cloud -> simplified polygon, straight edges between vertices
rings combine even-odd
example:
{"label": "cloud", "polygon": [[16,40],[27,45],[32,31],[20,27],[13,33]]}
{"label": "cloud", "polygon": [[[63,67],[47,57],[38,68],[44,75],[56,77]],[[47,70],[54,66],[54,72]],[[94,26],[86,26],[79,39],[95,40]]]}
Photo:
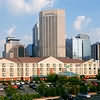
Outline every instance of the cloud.
{"label": "cloud", "polygon": [[100,42],[100,27],[96,27],[98,28],[92,28],[89,30],[90,31],[86,33],[90,36],[90,38],[92,43],[99,42]]}
{"label": "cloud", "polygon": [[23,38],[21,38],[21,43],[25,45],[26,47],[28,44],[32,44],[32,34],[30,33],[28,34],[24,34]]}
{"label": "cloud", "polygon": [[[8,2],[7,1],[8,8],[9,10],[16,14],[17,12],[17,14],[21,13],[19,14],[26,13],[32,13],[33,14],[38,12],[42,9],[48,7],[49,3],[52,7],[53,5],[55,0],[7,0]],[[50,3],[51,1],[51,5]]]}
{"label": "cloud", "polygon": [[8,36],[12,36],[16,31],[16,26],[14,25],[12,26],[8,29],[7,34]]}
{"label": "cloud", "polygon": [[76,20],[74,22],[73,26],[76,31],[80,31],[84,28],[88,26],[91,21],[92,21],[90,17],[82,16],[77,16]]}

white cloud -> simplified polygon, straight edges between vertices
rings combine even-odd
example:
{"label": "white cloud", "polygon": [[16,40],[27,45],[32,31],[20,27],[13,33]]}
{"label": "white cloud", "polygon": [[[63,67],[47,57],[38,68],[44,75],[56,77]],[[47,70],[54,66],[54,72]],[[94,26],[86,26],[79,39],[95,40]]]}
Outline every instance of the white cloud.
{"label": "white cloud", "polygon": [[23,38],[21,38],[21,42],[25,45],[32,43],[32,34],[28,33],[30,34],[24,34]]}
{"label": "white cloud", "polygon": [[100,27],[96,28],[91,28],[87,34],[89,35],[92,43],[99,42],[100,42]]}
{"label": "white cloud", "polygon": [[75,30],[77,31],[81,31],[83,28],[88,26],[91,21],[91,18],[84,16],[77,16],[76,20],[75,20],[73,25]]}
{"label": "white cloud", "polygon": [[17,14],[21,13],[19,14],[24,13],[32,13],[33,14],[38,12],[43,8],[47,7],[50,2],[51,2],[51,5],[53,5],[55,0],[7,0],[8,2],[7,1],[8,8],[9,10],[16,14],[17,12]]}
{"label": "white cloud", "polygon": [[16,31],[16,26],[14,25],[8,29],[7,34],[8,36],[12,36]]}

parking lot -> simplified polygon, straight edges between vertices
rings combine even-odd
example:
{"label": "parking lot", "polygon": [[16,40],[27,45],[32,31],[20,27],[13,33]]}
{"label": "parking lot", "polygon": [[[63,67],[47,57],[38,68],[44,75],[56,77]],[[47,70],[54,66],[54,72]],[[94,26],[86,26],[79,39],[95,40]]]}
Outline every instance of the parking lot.
{"label": "parking lot", "polygon": [[[11,82],[10,85],[12,88],[16,88],[17,89],[19,93],[24,94],[32,94],[37,92],[35,90],[36,88],[35,84],[31,83],[19,82]],[[0,83],[0,96],[6,96],[5,90],[8,86],[7,82],[6,84]]]}
{"label": "parking lot", "polygon": [[74,100],[100,100],[100,94],[96,95],[95,95],[90,98],[86,99],[88,98],[78,97],[74,98]]}
{"label": "parking lot", "polygon": [[23,94],[31,94],[35,93],[35,90],[29,87],[29,85],[23,85],[23,89],[18,89],[19,92]]}

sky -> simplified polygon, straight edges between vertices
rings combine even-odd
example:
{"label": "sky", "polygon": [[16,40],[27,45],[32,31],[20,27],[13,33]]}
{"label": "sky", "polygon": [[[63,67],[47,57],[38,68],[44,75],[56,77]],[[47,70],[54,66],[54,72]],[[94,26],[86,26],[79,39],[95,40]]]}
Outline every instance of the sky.
{"label": "sky", "polygon": [[38,16],[40,11],[46,9],[51,8],[58,9],[56,8],[64,9],[66,14],[66,37],[69,38],[70,38],[80,33],[88,34],[90,37],[91,43],[94,43],[100,41],[100,4],[100,0],[0,0],[0,56],[2,52],[4,47],[5,39],[8,36],[12,36],[16,37],[21,40],[21,42],[25,45],[32,43],[32,29],[35,23],[38,22]]}

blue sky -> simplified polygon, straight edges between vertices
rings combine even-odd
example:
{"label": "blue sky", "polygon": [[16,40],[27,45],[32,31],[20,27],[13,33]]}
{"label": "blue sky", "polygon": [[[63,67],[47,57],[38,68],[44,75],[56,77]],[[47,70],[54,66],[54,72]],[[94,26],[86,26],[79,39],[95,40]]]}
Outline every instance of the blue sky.
{"label": "blue sky", "polygon": [[[20,38],[23,43],[23,44],[27,45],[28,43],[32,43],[32,31],[33,25],[37,22],[38,18],[38,14],[40,10],[45,9],[48,7],[48,0],[0,0],[0,53],[2,52],[5,41],[5,38],[8,36],[15,36],[18,38]],[[84,33],[89,35],[92,43],[99,41],[100,37],[100,0],[51,0],[51,4],[52,8],[61,8],[65,9],[66,13],[66,31],[67,37],[71,37],[76,35],[78,33]]]}

